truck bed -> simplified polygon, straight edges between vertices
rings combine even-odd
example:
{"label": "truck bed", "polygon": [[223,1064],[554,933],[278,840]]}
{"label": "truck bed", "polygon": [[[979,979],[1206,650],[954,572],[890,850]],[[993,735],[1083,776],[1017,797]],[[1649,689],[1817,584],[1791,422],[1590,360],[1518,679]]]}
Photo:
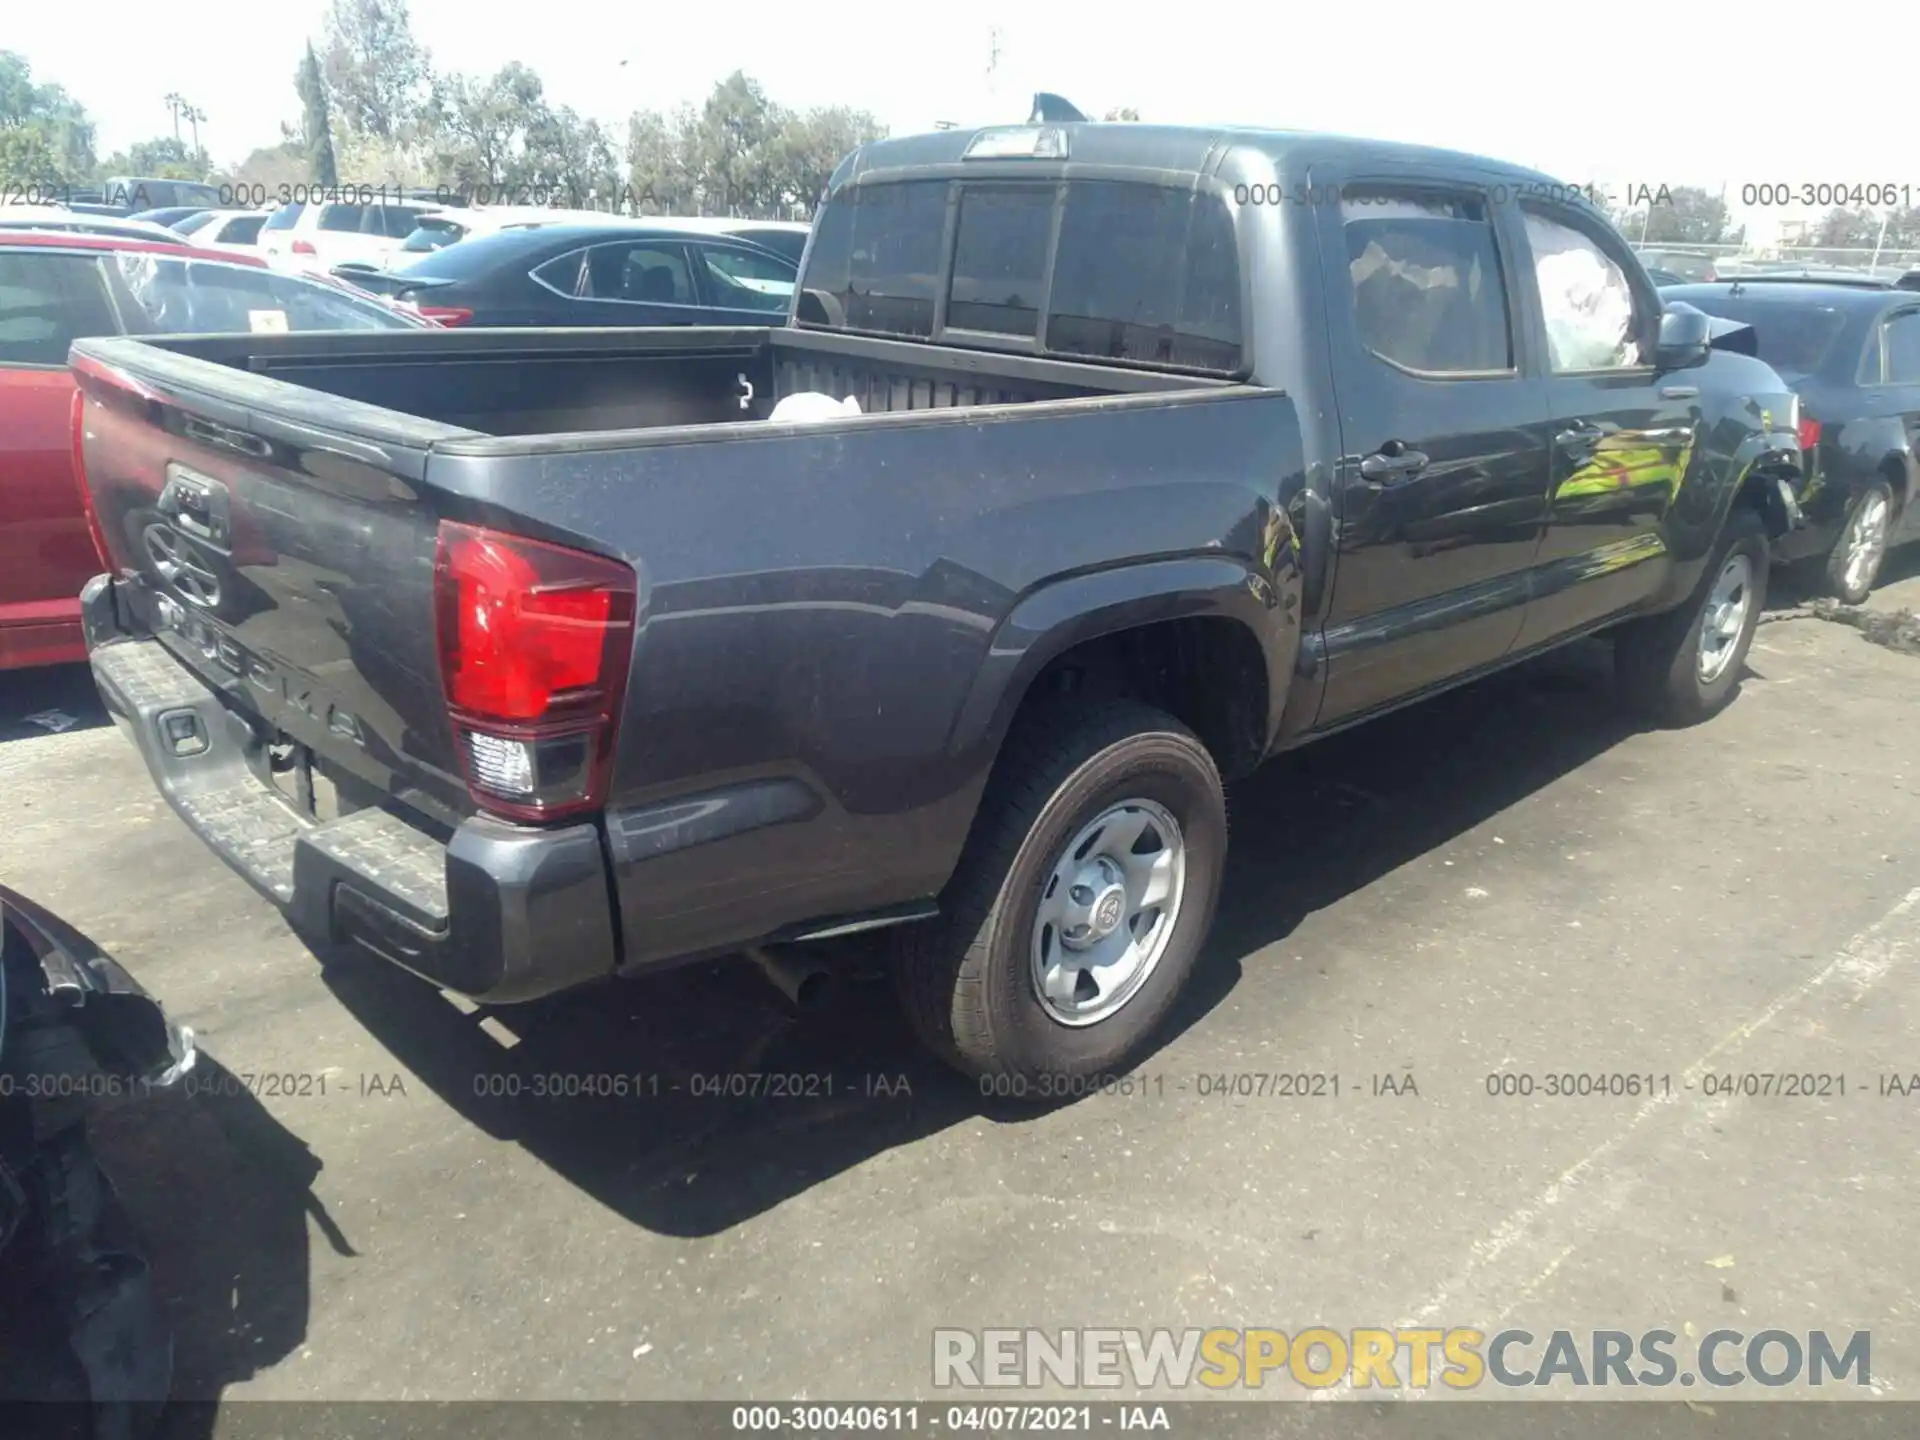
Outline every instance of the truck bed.
{"label": "truck bed", "polygon": [[[1282,617],[1262,666],[1284,676],[1299,645],[1296,553],[1281,498],[1304,472],[1299,421],[1285,392],[1171,374],[787,331],[676,329],[635,331],[424,331],[84,340],[74,346],[84,475],[114,572],[87,613],[94,667],[114,712],[136,730],[165,793],[212,847],[291,914],[362,937],[376,911],[402,962],[466,994],[519,994],[604,971],[694,956],[927,899],[950,874],[1039,639],[1074,634],[1081,611],[1172,620],[1226,606]],[[507,824],[477,803],[464,776],[436,627],[444,609],[440,546],[449,526],[493,532],[618,562],[636,582],[630,658],[597,812],[560,826]],[[581,889],[612,895],[615,935],[569,942],[563,978],[549,942],[534,976],[515,969],[536,931],[523,882],[572,915]],[[813,387],[859,396],[872,413],[813,424],[763,424],[778,395]],[[206,720],[178,754],[153,724],[189,712]]]}
{"label": "truck bed", "polygon": [[856,398],[866,415],[1219,387],[1230,382],[1160,371],[1086,364],[790,329],[686,327],[638,330],[363,331],[185,337],[146,342],[158,350],[211,362],[446,427],[496,437],[548,436],[765,420],[779,399],[804,390]]}

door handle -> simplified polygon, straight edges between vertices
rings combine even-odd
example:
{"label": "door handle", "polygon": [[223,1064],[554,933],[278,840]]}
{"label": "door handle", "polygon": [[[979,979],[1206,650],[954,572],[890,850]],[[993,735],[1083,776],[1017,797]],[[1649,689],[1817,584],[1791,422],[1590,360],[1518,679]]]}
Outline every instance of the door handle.
{"label": "door handle", "polygon": [[1573,423],[1555,436],[1556,444],[1571,448],[1591,448],[1607,434],[1604,428],[1592,422],[1580,421]]}
{"label": "door handle", "polygon": [[1405,448],[1400,442],[1391,442],[1378,451],[1363,458],[1360,464],[1360,475],[1367,481],[1376,485],[1390,485],[1404,482],[1416,476],[1426,468],[1431,461],[1425,453]]}

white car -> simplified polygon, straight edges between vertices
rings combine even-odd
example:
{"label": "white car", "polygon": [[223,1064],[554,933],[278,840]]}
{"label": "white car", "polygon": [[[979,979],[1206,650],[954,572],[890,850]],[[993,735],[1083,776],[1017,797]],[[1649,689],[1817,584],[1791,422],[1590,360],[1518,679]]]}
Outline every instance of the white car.
{"label": "white car", "polygon": [[809,223],[708,217],[645,217],[645,224],[676,227],[694,233],[726,235],[753,243],[778,254],[797,265],[801,259],[810,230]]}
{"label": "white car", "polygon": [[443,209],[423,215],[412,233],[397,247],[373,262],[376,268],[390,272],[420,257],[468,239],[512,229],[534,228],[556,224],[601,223],[613,218],[602,212],[530,206],[497,206],[466,209]]}
{"label": "white car", "polygon": [[173,228],[197,247],[256,256],[260,254],[259,241],[260,233],[271,212],[264,210],[216,210],[207,211],[181,221]]}
{"label": "white car", "polygon": [[269,214],[260,232],[258,251],[273,267],[301,273],[324,273],[341,264],[356,263],[378,267],[386,254],[396,249],[416,229],[422,216],[445,213],[454,208],[416,200],[390,201],[377,197],[373,203],[325,202],[287,204]]}
{"label": "white car", "polygon": [[58,205],[0,205],[0,230],[35,230],[161,241],[177,244],[187,243],[185,237],[178,232],[152,222],[79,213]]}

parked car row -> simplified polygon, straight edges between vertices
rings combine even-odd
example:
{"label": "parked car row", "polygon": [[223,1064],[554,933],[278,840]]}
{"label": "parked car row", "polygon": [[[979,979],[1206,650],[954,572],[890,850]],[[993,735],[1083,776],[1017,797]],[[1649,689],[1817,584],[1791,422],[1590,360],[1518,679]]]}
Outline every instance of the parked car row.
{"label": "parked car row", "polygon": [[1770,272],[1720,282],[1665,287],[1661,297],[1752,328],[1759,354],[1799,396],[1799,435],[1809,479],[1800,503],[1808,524],[1775,542],[1775,559],[1798,567],[1803,578],[1849,604],[1866,600],[1892,547],[1920,540],[1920,464],[1920,292],[1870,277]]}
{"label": "parked car row", "polygon": [[173,243],[79,233],[0,231],[0,670],[83,659],[78,591],[101,564],[73,466],[74,382],[67,363],[73,341],[96,336],[201,332],[264,333],[421,328],[426,322],[334,281],[273,273],[259,258],[193,246],[180,236]]}

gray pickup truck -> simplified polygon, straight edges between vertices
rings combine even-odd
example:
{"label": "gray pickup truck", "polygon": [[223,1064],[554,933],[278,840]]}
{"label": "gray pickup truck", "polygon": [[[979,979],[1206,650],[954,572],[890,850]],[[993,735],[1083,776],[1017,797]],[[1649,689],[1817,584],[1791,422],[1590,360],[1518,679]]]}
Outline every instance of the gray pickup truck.
{"label": "gray pickup truck", "polygon": [[[97,683],[177,812],[315,942],[360,944],[445,987],[491,1004],[743,950],[791,978],[825,938],[877,931],[918,1034],[976,1076],[1091,1076],[1136,1057],[1188,979],[1213,915],[1228,835],[1222,785],[1276,753],[1582,636],[1610,633],[1626,698],[1662,722],[1702,720],[1731,698],[1764,596],[1769,538],[1797,521],[1796,401],[1753,352],[1752,331],[1663,306],[1631,250],[1576,190],[1495,162],[1420,148],[1252,130],[1043,123],[876,142],[839,166],[814,225],[788,322],[775,328],[419,331],[90,340],[74,345],[76,446],[110,573],[89,584],[83,608]],[[690,263],[673,244],[608,235],[580,265],[648,292],[654,269]],[[770,420],[775,402],[804,391],[857,400],[861,411],[809,424]]]}

